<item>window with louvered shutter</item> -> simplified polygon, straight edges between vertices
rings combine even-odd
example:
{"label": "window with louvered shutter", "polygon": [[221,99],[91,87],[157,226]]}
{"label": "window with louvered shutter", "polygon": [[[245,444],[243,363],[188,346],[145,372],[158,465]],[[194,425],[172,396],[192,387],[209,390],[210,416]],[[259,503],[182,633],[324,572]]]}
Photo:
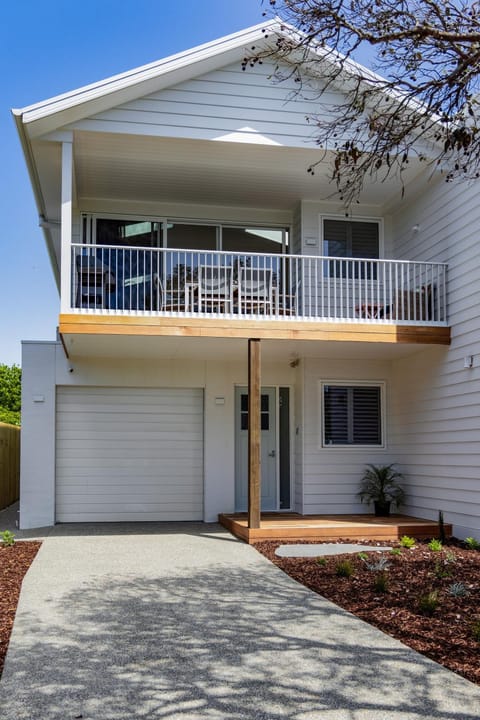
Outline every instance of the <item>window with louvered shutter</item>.
{"label": "window with louvered shutter", "polygon": [[324,384],[323,389],[324,442],[325,446],[345,445],[368,445],[381,446],[383,442],[382,433],[381,408],[381,387],[377,385],[363,385],[357,386]]}
{"label": "window with louvered shutter", "polygon": [[[329,257],[379,259],[379,226],[378,222],[332,220],[323,219],[323,253]],[[356,279],[376,279],[376,265],[366,264],[356,264],[354,274]],[[345,277],[345,264],[331,260],[328,265],[329,277]]]}

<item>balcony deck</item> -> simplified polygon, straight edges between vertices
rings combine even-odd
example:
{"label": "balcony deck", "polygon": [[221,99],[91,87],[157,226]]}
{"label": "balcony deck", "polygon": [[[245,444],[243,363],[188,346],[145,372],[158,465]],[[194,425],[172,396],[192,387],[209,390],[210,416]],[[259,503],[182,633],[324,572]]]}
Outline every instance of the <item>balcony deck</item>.
{"label": "balcony deck", "polygon": [[220,317],[196,316],[192,314],[172,316],[158,314],[148,316],[136,314],[130,315],[106,314],[86,312],[81,314],[76,313],[62,314],[59,319],[59,331],[61,335],[117,335],[157,336],[164,337],[169,336],[197,338],[245,338],[256,337],[263,340],[298,340],[388,343],[406,343],[450,345],[450,327],[436,325],[400,324],[378,322],[311,320],[276,318],[252,315],[249,319],[227,315]]}
{"label": "balcony deck", "polygon": [[68,303],[63,303],[59,324],[61,335],[132,335],[245,338],[397,343],[448,344],[451,339],[446,317],[446,266],[440,263],[273,254],[211,252],[74,244],[72,248],[70,298]]}
{"label": "balcony deck", "polygon": [[[335,541],[341,539],[394,541],[406,534],[419,539],[437,537],[438,533],[438,524],[434,521],[402,515],[393,515],[381,518],[373,515],[300,515],[296,513],[262,513],[259,529],[249,529],[247,525],[247,516],[245,513],[219,514],[219,523],[238,538],[250,544],[265,540]],[[452,534],[452,526],[446,523],[445,530],[448,537]]]}

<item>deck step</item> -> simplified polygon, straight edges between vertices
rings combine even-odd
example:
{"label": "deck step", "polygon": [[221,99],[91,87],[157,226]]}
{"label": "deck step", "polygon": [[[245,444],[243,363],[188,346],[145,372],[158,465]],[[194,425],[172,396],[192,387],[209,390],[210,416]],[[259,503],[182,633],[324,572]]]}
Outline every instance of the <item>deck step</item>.
{"label": "deck step", "polygon": [[[301,515],[294,513],[281,514],[269,513],[262,514],[259,528],[254,529],[248,528],[247,513],[219,514],[219,523],[237,537],[250,544],[264,540],[285,541],[297,540],[314,541],[333,541],[341,539],[370,540],[381,540],[390,541],[400,539],[404,534],[420,539],[438,537],[438,522],[404,515],[393,515],[381,518],[371,515]],[[452,524],[445,523],[445,536],[452,536]]]}

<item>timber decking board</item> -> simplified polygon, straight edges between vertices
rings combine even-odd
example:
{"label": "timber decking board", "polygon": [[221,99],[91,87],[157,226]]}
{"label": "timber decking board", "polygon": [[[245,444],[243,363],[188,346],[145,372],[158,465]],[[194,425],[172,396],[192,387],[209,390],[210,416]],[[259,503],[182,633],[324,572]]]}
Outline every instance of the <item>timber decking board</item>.
{"label": "timber decking board", "polygon": [[[438,524],[434,521],[402,515],[393,515],[387,518],[382,518],[371,515],[338,515],[334,516],[320,515],[302,516],[294,513],[280,514],[262,514],[259,528],[248,528],[247,514],[243,513],[236,514],[219,514],[219,522],[234,535],[250,544],[262,540],[317,540],[328,541],[342,539],[396,540],[406,534],[420,539],[438,536]],[[444,524],[447,536],[452,534],[452,524]]]}
{"label": "timber decking board", "polygon": [[253,318],[251,319],[177,317],[150,315],[135,316],[82,313],[60,314],[59,321],[59,332],[63,335],[114,335],[245,338],[300,340],[324,340],[346,342],[414,343],[450,345],[450,328],[443,326],[396,325],[385,323],[338,322],[307,320]]}

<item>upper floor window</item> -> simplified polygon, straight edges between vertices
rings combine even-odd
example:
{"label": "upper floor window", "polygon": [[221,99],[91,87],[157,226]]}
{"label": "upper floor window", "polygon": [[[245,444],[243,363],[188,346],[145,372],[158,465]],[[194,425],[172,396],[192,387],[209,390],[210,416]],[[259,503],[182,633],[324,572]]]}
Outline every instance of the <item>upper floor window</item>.
{"label": "upper floor window", "polygon": [[[89,229],[94,231],[95,243],[101,245],[108,245],[126,247],[158,247],[161,241],[163,223],[140,220],[111,219],[101,218],[97,218],[94,227]],[[86,223],[84,227],[84,235],[85,231]]]}
{"label": "upper floor window", "polygon": [[276,254],[288,252],[288,232],[284,229],[245,227],[240,227],[222,226],[221,239],[222,250],[232,252],[253,252],[269,254]]}
{"label": "upper floor window", "polygon": [[351,221],[323,219],[323,236],[324,254],[328,256],[358,258],[379,258],[379,226],[378,222],[365,221]]}
{"label": "upper floor window", "polygon": [[221,251],[243,253],[282,254],[288,252],[288,230],[284,228],[242,226],[176,221],[168,219],[160,220],[109,218],[83,215],[83,242],[88,243],[125,247],[162,247],[174,249],[205,251]]}
{"label": "upper floor window", "polygon": [[[380,252],[379,223],[374,221],[358,221],[338,220],[323,218],[323,254],[330,257],[362,259],[378,259]],[[375,263],[362,263],[356,262],[350,263],[338,262],[331,260],[326,267],[329,277],[375,279],[377,268]]]}

